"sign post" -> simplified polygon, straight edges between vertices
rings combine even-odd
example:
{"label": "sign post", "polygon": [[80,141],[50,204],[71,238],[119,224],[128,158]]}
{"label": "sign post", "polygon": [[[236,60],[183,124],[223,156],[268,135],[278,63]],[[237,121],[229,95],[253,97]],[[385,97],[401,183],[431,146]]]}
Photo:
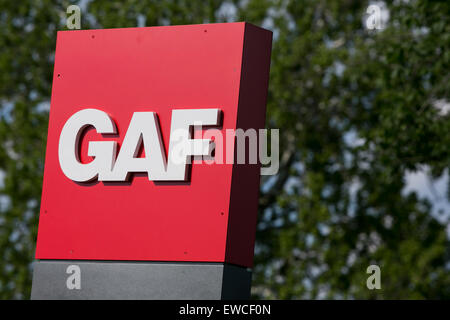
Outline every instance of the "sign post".
{"label": "sign post", "polygon": [[[31,299],[238,299],[249,298],[258,201],[260,166],[258,162],[235,163],[237,148],[233,131],[264,128],[272,33],[247,23],[218,24],[120,29],[58,31],[42,196]],[[217,158],[222,153],[233,161],[207,163],[201,160]]]}

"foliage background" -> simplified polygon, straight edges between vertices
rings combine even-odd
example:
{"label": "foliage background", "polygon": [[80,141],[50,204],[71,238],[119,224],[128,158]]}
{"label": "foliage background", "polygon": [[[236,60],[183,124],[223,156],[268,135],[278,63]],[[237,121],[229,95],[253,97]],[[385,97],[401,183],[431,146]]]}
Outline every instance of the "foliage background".
{"label": "foliage background", "polygon": [[[397,299],[450,298],[449,205],[437,210],[434,202],[406,188],[406,176],[415,172],[426,172],[430,179],[448,176],[450,160],[450,117],[449,113],[450,79],[450,1],[404,0],[377,2],[389,16],[384,30],[366,30],[364,19],[369,2],[358,0],[325,1],[321,0],[208,0],[120,1],[0,0],[0,299],[29,299],[32,265],[37,230],[56,34],[57,30],[65,30],[66,8],[71,4],[79,4],[82,10],[82,29],[206,23],[230,21],[247,21],[274,31],[267,127],[281,128],[281,168],[278,175],[262,181],[254,276],[252,292],[255,298],[358,298]],[[366,289],[366,267],[377,263],[382,269],[382,290]],[[450,198],[450,188],[445,186],[446,194],[440,194],[446,200]]]}

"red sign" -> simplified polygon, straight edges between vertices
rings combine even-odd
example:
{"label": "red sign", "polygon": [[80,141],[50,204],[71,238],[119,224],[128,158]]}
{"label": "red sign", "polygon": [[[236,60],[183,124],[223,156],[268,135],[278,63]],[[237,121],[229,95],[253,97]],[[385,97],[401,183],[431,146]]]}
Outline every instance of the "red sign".
{"label": "red sign", "polygon": [[[110,158],[127,157],[126,139],[133,139],[131,131],[148,119],[148,135],[158,132],[161,149],[153,147],[160,144],[144,144],[133,156],[155,159],[159,151],[161,160],[167,155],[175,117],[179,121],[198,114],[191,110],[200,110],[207,122],[226,136],[226,129],[259,129],[264,127],[272,32],[244,23],[95,30],[65,31],[58,32],[42,197],[36,259],[171,261],[227,262],[248,267],[252,266],[259,186],[259,164],[216,164],[194,163],[179,174],[186,174],[185,179],[150,179],[150,174],[119,172],[112,178],[102,173]],[[78,172],[73,152],[79,164],[90,164],[92,171]],[[80,119],[92,119],[91,123],[82,123]]]}

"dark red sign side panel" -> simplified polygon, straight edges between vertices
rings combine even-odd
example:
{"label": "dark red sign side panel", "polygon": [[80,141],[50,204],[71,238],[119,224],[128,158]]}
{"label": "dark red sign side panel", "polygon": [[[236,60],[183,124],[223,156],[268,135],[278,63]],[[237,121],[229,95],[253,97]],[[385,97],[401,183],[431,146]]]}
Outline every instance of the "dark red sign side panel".
{"label": "dark red sign side panel", "polygon": [[[160,183],[151,181],[143,174],[135,174],[130,182],[122,183],[76,183],[68,179],[61,170],[58,159],[59,134],[66,120],[77,111],[88,108],[96,108],[108,113],[116,121],[118,136],[103,136],[90,129],[84,136],[81,147],[81,160],[87,162],[91,160],[87,155],[88,142],[95,140],[114,140],[121,144],[133,113],[141,111],[157,112],[166,150],[168,149],[171,115],[173,109],[221,108],[223,114],[221,130],[225,138],[225,129],[235,129],[247,116],[239,88],[251,79],[244,76],[241,69],[245,65],[244,32],[246,43],[256,42],[253,48],[270,52],[270,47],[259,34],[269,34],[260,28],[248,33],[249,25],[244,23],[95,30],[65,31],[58,33],[43,188],[36,255],[37,259],[94,260],[184,261],[227,262],[251,267],[253,242],[241,244],[243,249],[238,248],[238,240],[249,241],[254,238],[241,235],[239,221],[253,230],[257,213],[240,213],[231,206],[236,165],[222,165],[193,164],[189,182]],[[259,172],[246,199],[257,204]],[[265,95],[268,85],[257,80],[257,88],[261,92],[247,90],[250,94]],[[264,117],[265,105],[258,103],[259,111]],[[226,235],[237,244],[231,246]],[[255,124],[262,127],[265,123],[261,120]],[[258,102],[262,97],[254,97]],[[268,65],[259,67],[268,69]]]}
{"label": "dark red sign side panel", "polygon": [[[242,69],[238,110],[237,128],[241,128],[245,130],[253,128],[257,130],[265,128],[266,104],[268,87],[272,40],[272,32],[247,23],[245,29]],[[256,229],[260,180],[260,164],[240,164],[233,167],[227,241],[226,258],[227,262],[239,265],[253,266],[253,258]]]}

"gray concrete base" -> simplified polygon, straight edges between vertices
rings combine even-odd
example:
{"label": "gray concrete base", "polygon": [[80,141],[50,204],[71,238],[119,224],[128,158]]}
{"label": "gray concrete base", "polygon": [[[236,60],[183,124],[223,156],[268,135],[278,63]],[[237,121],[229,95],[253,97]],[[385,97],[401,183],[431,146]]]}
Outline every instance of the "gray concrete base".
{"label": "gray concrete base", "polygon": [[159,262],[78,261],[58,260],[40,260],[34,262],[34,268],[31,298],[36,300],[49,299],[146,299],[164,300],[168,299],[193,300],[246,299],[250,298],[251,271],[245,268],[232,265],[217,263],[181,263]]}

